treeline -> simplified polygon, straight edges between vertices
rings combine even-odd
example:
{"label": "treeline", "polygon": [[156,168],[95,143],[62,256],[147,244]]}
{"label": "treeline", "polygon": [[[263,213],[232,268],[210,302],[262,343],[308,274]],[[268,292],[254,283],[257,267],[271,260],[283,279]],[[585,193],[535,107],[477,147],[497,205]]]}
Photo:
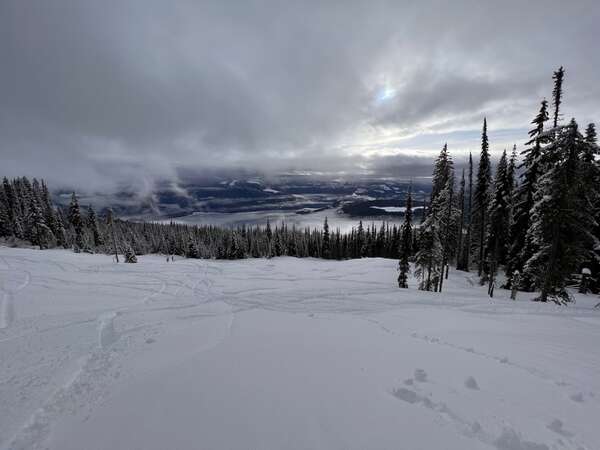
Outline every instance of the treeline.
{"label": "treeline", "polygon": [[114,218],[110,210],[105,210],[100,217],[91,206],[82,208],[77,197],[74,193],[68,208],[58,208],[53,205],[46,182],[23,177],[10,180],[4,178],[0,191],[0,236],[6,241],[24,241],[43,249],[61,247],[81,252],[114,254],[117,258],[122,254],[127,262],[136,261],[136,255],[152,253],[193,258],[237,259],[251,257],[263,257],[286,256],[344,259],[366,257],[398,258],[400,231],[397,226],[384,223],[379,227],[363,226],[362,222],[348,234],[337,230],[331,232],[326,219],[322,229],[300,229],[283,224],[249,227],[225,228],[205,226],[124,221]]}
{"label": "treeline", "polygon": [[[600,227],[600,167],[597,157],[599,153],[595,125],[590,123],[582,134],[575,119],[561,124],[564,71],[562,67],[553,74],[554,86],[551,107],[544,98],[533,121],[526,148],[520,152],[520,162],[514,146],[510,155],[504,150],[493,175],[490,159],[487,122],[484,118],[479,160],[476,175],[471,154],[466,172],[462,170],[458,184],[453,163],[446,144],[435,162],[430,205],[425,219],[416,233],[412,230],[410,213],[406,215],[402,231],[399,270],[399,286],[405,288],[409,259],[414,259],[420,290],[441,291],[450,264],[463,271],[476,270],[483,285],[487,283],[489,295],[493,296],[499,271],[503,269],[506,275],[503,287],[529,291],[539,291],[538,300],[564,303],[571,300],[567,287],[572,275],[580,273],[584,267],[596,275],[598,271]],[[418,234],[418,248],[411,247],[411,234]]]}

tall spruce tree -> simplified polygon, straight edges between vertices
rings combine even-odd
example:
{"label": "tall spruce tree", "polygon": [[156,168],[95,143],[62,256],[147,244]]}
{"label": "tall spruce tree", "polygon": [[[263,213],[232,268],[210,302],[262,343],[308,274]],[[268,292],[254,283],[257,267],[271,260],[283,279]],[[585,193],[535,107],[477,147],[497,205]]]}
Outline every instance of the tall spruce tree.
{"label": "tall spruce tree", "polygon": [[535,244],[537,250],[525,264],[525,270],[541,293],[537,299],[544,302],[551,300],[558,303],[570,302],[571,297],[567,290],[567,282],[569,277],[578,267],[580,263],[592,257],[592,250],[597,244],[597,240],[591,231],[595,223],[592,211],[587,206],[587,199],[581,195],[582,163],[582,154],[586,144],[583,137],[578,130],[577,124],[573,118],[569,125],[552,129],[553,139],[543,148],[542,159],[544,171],[538,180],[532,217],[532,221],[527,238]]}
{"label": "tall spruce tree", "polygon": [[407,194],[406,203],[406,208],[404,220],[401,229],[401,235],[399,249],[398,283],[400,288],[408,288],[408,277],[410,270],[409,259],[412,253],[412,244],[413,240],[412,231],[412,186],[410,186]]}
{"label": "tall spruce tree", "polygon": [[432,188],[430,200],[432,204],[435,199],[446,186],[447,182],[453,171],[453,162],[451,157],[449,154],[447,144],[444,145],[439,155],[435,160],[432,181]]}
{"label": "tall spruce tree", "polygon": [[462,269],[466,271],[470,270],[472,239],[473,208],[473,165],[472,154],[470,151],[469,155],[468,176],[468,185],[467,208],[466,216],[467,220],[467,227],[463,252],[463,260]]}
{"label": "tall spruce tree", "polygon": [[442,244],[440,240],[438,218],[436,209],[432,208],[425,219],[421,224],[419,229],[420,231],[418,244],[419,249],[415,256],[415,275],[419,280],[419,290],[433,291],[436,290],[439,283],[439,278],[441,275],[441,262],[443,254]]}
{"label": "tall spruce tree", "polygon": [[75,233],[74,250],[77,252],[81,251],[84,247],[84,243],[83,230],[84,225],[77,197],[74,192],[72,194],[71,201],[69,207],[67,219],[73,228]]}
{"label": "tall spruce tree", "polygon": [[456,247],[457,251],[456,260],[456,270],[464,270],[463,243],[464,230],[465,212],[465,172],[463,167],[461,176],[460,187],[458,197],[458,202],[460,214],[459,215],[459,223],[457,231],[457,243]]}
{"label": "tall spruce tree", "polygon": [[438,286],[437,291],[441,292],[443,285],[443,280],[448,277],[449,263],[450,259],[454,256],[455,250],[458,216],[454,200],[454,175],[452,170],[444,188],[440,193],[434,205],[437,211],[439,234],[442,247],[442,256],[440,264],[440,271],[441,275],[438,281]]}
{"label": "tall spruce tree", "polygon": [[321,254],[324,259],[330,259],[331,255],[330,230],[329,230],[328,220],[325,216],[323,227],[323,234]]}
{"label": "tall spruce tree", "polygon": [[553,127],[556,128],[560,119],[560,107],[562,103],[563,89],[562,85],[563,85],[564,76],[565,72],[562,65],[558,70],[554,72],[553,77],[554,82],[553,95],[553,105],[554,109],[553,118]]}
{"label": "tall spruce tree", "polygon": [[492,297],[495,278],[499,265],[504,263],[506,258],[509,228],[509,215],[511,188],[508,176],[508,164],[506,151],[505,149],[498,163],[494,183],[493,192],[488,212],[489,219],[487,231],[486,254],[488,265],[488,269],[489,283],[488,292]]}
{"label": "tall spruce tree", "polygon": [[92,238],[94,247],[98,247],[102,245],[103,241],[99,228],[97,219],[96,214],[92,206],[89,204],[87,212],[87,226],[89,230],[90,230],[92,234]]}
{"label": "tall spruce tree", "polygon": [[521,182],[514,195],[513,218],[510,231],[511,241],[506,269],[509,288],[511,284],[512,274],[516,269],[521,275],[519,288],[529,291],[532,287],[532,281],[524,273],[524,264],[535,252],[535,243],[526,239],[527,231],[530,227],[531,214],[534,204],[534,196],[538,179],[542,172],[542,145],[548,141],[544,131],[544,124],[549,119],[548,110],[548,102],[544,99],[541,103],[540,110],[532,122],[534,126],[528,133],[530,138],[521,154],[524,158],[519,168],[522,169]]}
{"label": "tall spruce tree", "polygon": [[472,246],[474,259],[477,263],[478,271],[478,276],[482,276],[484,269],[484,255],[485,249],[486,231],[488,219],[488,207],[490,195],[491,179],[491,167],[489,151],[489,143],[487,133],[487,121],[484,117],[481,145],[481,151],[474,195],[474,201],[472,217],[473,226],[472,230],[473,238]]}

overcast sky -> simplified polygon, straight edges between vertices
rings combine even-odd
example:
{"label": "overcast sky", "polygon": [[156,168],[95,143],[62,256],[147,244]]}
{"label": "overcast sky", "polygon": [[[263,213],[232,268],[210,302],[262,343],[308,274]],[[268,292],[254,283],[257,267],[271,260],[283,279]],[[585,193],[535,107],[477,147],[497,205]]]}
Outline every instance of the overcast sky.
{"label": "overcast sky", "polygon": [[457,160],[470,150],[478,152],[481,121],[487,115],[493,152],[522,143],[541,99],[552,94],[552,71],[564,64],[566,69],[564,114],[583,123],[600,119],[600,3],[596,0],[548,1],[319,1],[193,1],[167,0],[69,1],[1,0],[0,5],[0,152],[3,176],[27,175],[47,178],[54,185],[72,185],[81,189],[112,189],[125,183],[148,189],[156,179],[175,177],[179,169],[196,170],[240,167],[270,172],[299,169],[349,173],[364,170],[383,170],[400,175],[415,175],[421,160],[439,151],[445,140]]}

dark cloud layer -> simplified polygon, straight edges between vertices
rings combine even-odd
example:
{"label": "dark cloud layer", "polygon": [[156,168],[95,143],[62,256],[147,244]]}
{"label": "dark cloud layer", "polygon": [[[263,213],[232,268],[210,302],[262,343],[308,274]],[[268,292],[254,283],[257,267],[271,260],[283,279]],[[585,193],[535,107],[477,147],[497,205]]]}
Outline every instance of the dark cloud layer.
{"label": "dark cloud layer", "polygon": [[[56,183],[90,189],[111,188],[125,184],[149,190],[155,180],[205,168],[241,168],[268,172],[295,169],[348,172],[394,166],[394,173],[409,172],[417,156],[429,156],[414,150],[432,150],[462,131],[470,138],[456,142],[460,150],[476,149],[476,131],[485,113],[497,130],[519,130],[492,144],[501,147],[520,140],[540,98],[551,93],[551,71],[561,64],[567,68],[565,115],[575,115],[583,122],[598,119],[600,58],[597,51],[600,6],[594,1],[561,2],[545,1],[492,3],[479,1],[375,2],[170,1],[146,0],[89,2],[4,0],[0,5],[0,151],[4,173],[43,176]],[[427,137],[440,136],[437,144]]]}

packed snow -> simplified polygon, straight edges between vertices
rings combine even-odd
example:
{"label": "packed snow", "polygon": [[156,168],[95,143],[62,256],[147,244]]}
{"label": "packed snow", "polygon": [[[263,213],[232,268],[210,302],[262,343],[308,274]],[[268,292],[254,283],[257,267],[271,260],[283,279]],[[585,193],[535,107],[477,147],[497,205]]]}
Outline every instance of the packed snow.
{"label": "packed snow", "polygon": [[577,303],[566,307],[530,302],[531,295],[520,293],[516,303],[509,299],[509,292],[499,289],[491,300],[472,274],[452,272],[442,294],[417,291],[415,279],[410,280],[411,289],[397,289],[395,260],[375,259],[343,261],[285,258],[231,261],[179,260],[168,262],[161,256],[140,256],[138,264],[115,264],[110,256],[0,247],[0,449],[106,450],[111,449],[495,449],[507,450],[600,449],[600,310],[594,308],[597,296],[577,296]]}

